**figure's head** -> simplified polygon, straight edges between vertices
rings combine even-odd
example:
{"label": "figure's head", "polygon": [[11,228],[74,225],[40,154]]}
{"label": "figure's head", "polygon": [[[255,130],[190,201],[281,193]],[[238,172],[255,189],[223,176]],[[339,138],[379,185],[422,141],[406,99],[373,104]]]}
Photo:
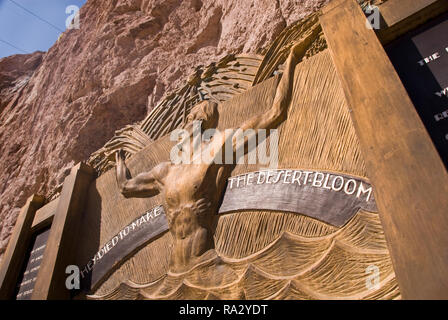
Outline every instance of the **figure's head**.
{"label": "figure's head", "polygon": [[194,121],[201,121],[201,130],[205,130],[217,127],[218,121],[218,104],[214,102],[208,101],[210,100],[206,100],[199,103],[192,108],[188,116],[185,124],[185,128],[189,127]]}

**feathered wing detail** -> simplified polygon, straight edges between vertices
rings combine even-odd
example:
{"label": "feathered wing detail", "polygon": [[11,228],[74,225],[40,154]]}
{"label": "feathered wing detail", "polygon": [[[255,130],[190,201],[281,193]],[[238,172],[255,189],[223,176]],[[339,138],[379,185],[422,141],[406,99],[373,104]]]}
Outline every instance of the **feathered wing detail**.
{"label": "feathered wing detail", "polygon": [[115,136],[102,147],[91,155],[88,162],[101,174],[115,165],[114,155],[115,151],[121,148],[129,155],[135,154],[149,144],[183,125],[192,107],[202,100],[211,100],[219,103],[228,100],[250,88],[263,56],[244,54],[226,56],[219,61],[204,68],[197,68],[187,81],[184,86],[173,92],[168,94],[156,105],[140,123],[133,124],[115,132]]}

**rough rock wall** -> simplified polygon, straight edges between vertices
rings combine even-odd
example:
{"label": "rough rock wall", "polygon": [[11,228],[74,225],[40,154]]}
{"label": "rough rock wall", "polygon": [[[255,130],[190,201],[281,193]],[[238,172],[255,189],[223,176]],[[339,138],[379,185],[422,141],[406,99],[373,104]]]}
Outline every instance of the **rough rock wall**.
{"label": "rough rock wall", "polygon": [[19,96],[20,91],[25,87],[36,68],[41,64],[44,52],[37,51],[32,54],[19,55],[15,55],[0,59],[0,113],[14,98]]}
{"label": "rough rock wall", "polygon": [[153,106],[166,94],[180,85],[196,66],[205,65],[230,53],[254,53],[265,47],[287,26],[321,7],[327,0],[113,0],[89,0],[80,10],[81,29],[66,31],[47,53],[36,52],[30,55],[17,55],[0,59],[0,256],[3,254],[20,208],[32,193],[46,194],[61,182],[75,163],[87,159],[90,154],[99,148],[113,135],[114,131],[128,124],[142,119]]}

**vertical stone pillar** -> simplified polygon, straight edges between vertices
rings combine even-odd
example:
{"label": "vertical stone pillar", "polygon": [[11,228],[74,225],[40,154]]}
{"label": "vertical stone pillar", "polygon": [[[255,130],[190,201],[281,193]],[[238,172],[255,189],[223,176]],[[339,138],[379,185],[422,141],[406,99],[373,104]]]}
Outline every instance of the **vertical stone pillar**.
{"label": "vertical stone pillar", "polygon": [[429,136],[395,70],[374,31],[366,27],[366,18],[356,0],[335,0],[324,8],[321,23],[339,77],[342,85],[364,156],[369,176],[375,188],[375,196],[397,278],[403,298],[408,299],[448,299],[448,174]]}
{"label": "vertical stone pillar", "polygon": [[83,163],[80,163],[73,167],[70,174],[65,178],[58,204],[53,220],[49,237],[45,250],[42,263],[40,267],[32,296],[32,299],[70,299],[70,292],[65,286],[65,282],[67,275],[65,272],[67,266],[75,264],[76,254],[76,247],[78,232],[85,204],[88,189],[94,175],[94,170],[90,167]]}

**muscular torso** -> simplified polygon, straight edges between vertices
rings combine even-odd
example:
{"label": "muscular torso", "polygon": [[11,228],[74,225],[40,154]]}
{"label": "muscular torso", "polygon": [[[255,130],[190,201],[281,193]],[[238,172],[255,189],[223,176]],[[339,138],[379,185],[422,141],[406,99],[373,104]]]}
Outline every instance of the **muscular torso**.
{"label": "muscular torso", "polygon": [[181,271],[183,267],[190,265],[190,260],[200,256],[206,251],[213,248],[213,235],[211,230],[216,213],[219,200],[223,190],[226,177],[222,175],[223,167],[215,164],[182,164],[176,165],[170,164],[166,175],[163,180],[163,195],[165,199],[167,215],[170,227],[170,231],[173,236],[174,244],[172,258],[172,267],[173,271]]}

